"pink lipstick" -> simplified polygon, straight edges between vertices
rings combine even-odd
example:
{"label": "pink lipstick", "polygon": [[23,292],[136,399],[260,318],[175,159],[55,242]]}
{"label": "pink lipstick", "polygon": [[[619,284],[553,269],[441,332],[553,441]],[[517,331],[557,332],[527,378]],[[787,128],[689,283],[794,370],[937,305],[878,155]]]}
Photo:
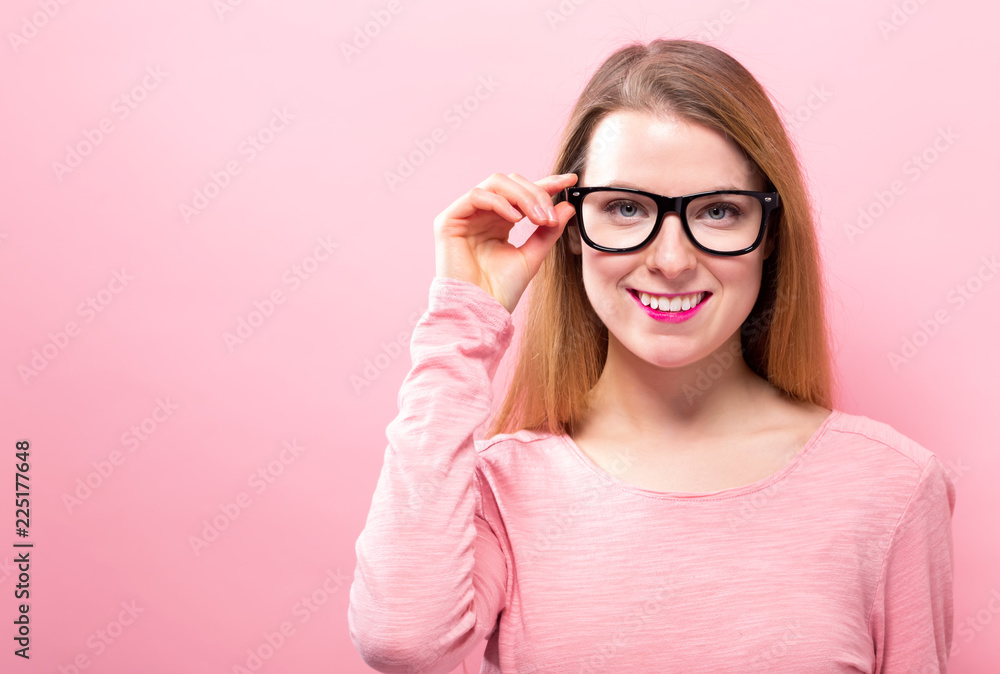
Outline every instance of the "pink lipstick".
{"label": "pink lipstick", "polygon": [[699,304],[685,311],[667,312],[652,308],[643,304],[637,292],[633,290],[629,290],[629,294],[633,297],[636,302],[649,316],[655,320],[663,322],[677,323],[689,320],[697,314],[700,310],[712,297],[712,293],[707,293]]}

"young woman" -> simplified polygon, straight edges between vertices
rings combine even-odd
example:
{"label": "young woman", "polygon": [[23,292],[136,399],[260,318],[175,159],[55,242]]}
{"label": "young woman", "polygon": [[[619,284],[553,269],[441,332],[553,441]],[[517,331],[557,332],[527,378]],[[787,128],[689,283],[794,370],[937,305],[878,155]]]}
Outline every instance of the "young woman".
{"label": "young woman", "polygon": [[[448,672],[488,638],[482,672],[879,672],[946,672],[953,626],[951,517],[955,499],[953,483],[934,454],[882,422],[837,410],[832,400],[819,256],[810,204],[789,139],[764,89],[738,62],[718,49],[692,41],[657,40],[622,48],[605,61],[583,91],[564,135],[553,175],[533,183],[517,174],[494,174],[450,205],[434,221],[436,268],[428,308],[411,337],[412,368],[399,395],[400,413],[387,429],[388,445],[366,525],[359,538],[348,618],[352,640],[367,664],[383,672]],[[534,279],[514,377],[485,441],[473,437],[492,409],[492,379],[514,333],[511,312]],[[539,226],[521,247],[506,242],[512,225],[524,217]]]}

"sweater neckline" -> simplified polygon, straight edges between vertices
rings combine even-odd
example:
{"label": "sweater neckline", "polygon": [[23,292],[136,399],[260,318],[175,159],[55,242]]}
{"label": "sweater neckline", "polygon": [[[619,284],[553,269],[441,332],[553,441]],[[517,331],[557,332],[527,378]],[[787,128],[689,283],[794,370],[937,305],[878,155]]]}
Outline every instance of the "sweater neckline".
{"label": "sweater neckline", "polygon": [[791,473],[812,450],[837,418],[843,414],[835,407],[799,451],[796,456],[776,472],[750,484],[708,492],[661,491],[639,487],[620,479],[600,466],[587,456],[568,434],[563,433],[559,436],[579,461],[604,482],[611,484],[624,491],[641,496],[659,499],[694,501],[698,500],[707,501],[733,498],[753,493],[765,488],[783,479]]}

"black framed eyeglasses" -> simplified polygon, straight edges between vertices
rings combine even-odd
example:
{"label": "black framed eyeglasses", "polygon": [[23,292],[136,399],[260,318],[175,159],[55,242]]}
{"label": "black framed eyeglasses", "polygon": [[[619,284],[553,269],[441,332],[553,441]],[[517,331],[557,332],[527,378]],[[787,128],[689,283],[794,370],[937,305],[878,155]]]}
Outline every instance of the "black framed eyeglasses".
{"label": "black framed eyeglasses", "polygon": [[578,228],[583,239],[591,248],[610,253],[627,253],[641,249],[651,242],[660,230],[664,215],[677,212],[687,237],[698,249],[714,255],[735,256],[750,253],[762,243],[770,215],[780,204],[777,192],[736,191],[730,190],[711,191],[675,197],[664,196],[631,188],[599,186],[595,187],[571,187],[564,190],[565,199],[574,206]]}

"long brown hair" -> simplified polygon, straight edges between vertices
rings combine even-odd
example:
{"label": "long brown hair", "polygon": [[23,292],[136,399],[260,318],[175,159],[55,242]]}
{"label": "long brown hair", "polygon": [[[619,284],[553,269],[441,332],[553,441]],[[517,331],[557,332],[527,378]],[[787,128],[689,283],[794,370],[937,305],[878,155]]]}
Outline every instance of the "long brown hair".
{"label": "long brown hair", "polygon": [[[695,41],[656,39],[647,45],[637,42],[618,49],[599,67],[581,94],[564,132],[552,174],[582,173],[594,129],[609,113],[622,110],[644,112],[698,123],[724,133],[742,148],[747,159],[766,181],[766,191],[777,190],[782,202],[768,225],[775,249],[764,261],[760,294],[741,330],[742,353],[748,367],[792,398],[831,408],[831,367],[818,251],[812,209],[796,156],[780,119],[765,90],[737,60],[715,47]],[[572,218],[531,282],[522,337],[513,376],[504,401],[491,425],[489,435],[528,429],[571,434],[588,407],[588,393],[597,382],[607,358],[608,331],[591,306],[582,279],[581,258],[568,248]]]}

